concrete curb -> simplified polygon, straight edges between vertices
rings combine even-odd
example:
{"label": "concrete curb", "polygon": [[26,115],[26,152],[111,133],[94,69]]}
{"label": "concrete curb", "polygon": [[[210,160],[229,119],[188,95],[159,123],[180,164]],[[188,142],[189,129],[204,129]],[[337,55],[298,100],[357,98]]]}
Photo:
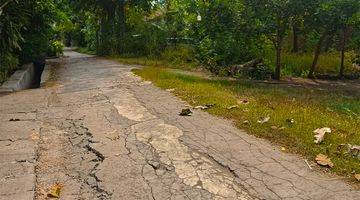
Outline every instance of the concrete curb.
{"label": "concrete curb", "polygon": [[0,93],[7,93],[31,88],[33,84],[33,82],[35,75],[35,66],[32,64],[27,64],[22,66],[20,70],[18,70],[5,82],[3,84],[0,88]]}

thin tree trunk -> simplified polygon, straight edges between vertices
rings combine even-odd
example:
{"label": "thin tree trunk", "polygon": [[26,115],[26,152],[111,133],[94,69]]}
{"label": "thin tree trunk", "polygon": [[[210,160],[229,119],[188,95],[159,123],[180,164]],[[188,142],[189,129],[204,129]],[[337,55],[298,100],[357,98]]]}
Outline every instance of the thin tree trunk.
{"label": "thin tree trunk", "polygon": [[332,36],[327,37],[326,42],[325,40],[324,52],[328,52],[330,48],[331,48],[333,43],[333,39],[334,35],[330,35]]}
{"label": "thin tree trunk", "polygon": [[282,47],[281,45],[283,44],[277,44],[276,49],[276,62],[275,77],[273,77],[277,80],[280,80],[281,76],[281,57]]}
{"label": "thin tree trunk", "polygon": [[278,15],[277,20],[277,29],[276,40],[274,41],[274,45],[276,49],[276,65],[274,77],[275,80],[280,80],[281,76],[281,61],[282,45],[285,32],[285,28],[281,21],[281,19]]}
{"label": "thin tree trunk", "polygon": [[299,30],[298,23],[295,22],[293,25],[293,47],[292,52],[294,53],[298,53],[299,51]]}
{"label": "thin tree trunk", "polygon": [[126,24],[126,15],[125,4],[126,6],[125,0],[119,0],[118,11],[117,9],[118,15],[117,13],[118,19],[118,25],[116,33],[117,31],[117,36],[119,40],[117,41],[119,42],[118,46],[119,50],[118,48],[119,53],[123,53],[125,51],[124,40],[125,42]]}
{"label": "thin tree trunk", "polygon": [[126,19],[125,0],[119,0],[119,19],[120,35],[124,35],[124,34],[126,31]]}
{"label": "thin tree trunk", "polygon": [[350,29],[349,27],[345,27],[342,34],[341,49],[341,64],[339,73],[339,77],[342,78],[344,76],[345,66],[345,55],[346,47],[348,39],[350,33]]}
{"label": "thin tree trunk", "polygon": [[327,33],[323,33],[319,40],[315,50],[313,62],[308,75],[309,78],[314,78],[314,73],[316,69],[318,61],[320,55],[323,42],[327,35]]}
{"label": "thin tree trunk", "polygon": [[344,68],[345,53],[345,48],[342,48],[341,51],[341,64],[339,73],[339,77],[342,78],[344,75],[344,70],[345,66]]}

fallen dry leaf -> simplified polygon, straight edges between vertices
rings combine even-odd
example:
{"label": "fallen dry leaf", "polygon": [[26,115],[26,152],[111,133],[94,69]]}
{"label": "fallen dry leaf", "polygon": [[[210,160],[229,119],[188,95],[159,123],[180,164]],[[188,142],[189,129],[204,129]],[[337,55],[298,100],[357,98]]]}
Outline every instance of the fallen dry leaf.
{"label": "fallen dry leaf", "polygon": [[201,105],[194,107],[194,109],[198,109],[205,110],[213,107],[215,105],[213,104],[207,104],[205,105]]}
{"label": "fallen dry leaf", "polygon": [[234,105],[227,107],[228,110],[235,109],[233,108],[238,108],[238,105]]}
{"label": "fallen dry leaf", "polygon": [[359,156],[360,154],[360,146],[358,145],[352,145],[350,148],[350,152],[352,156]]}
{"label": "fallen dry leaf", "polygon": [[257,122],[261,124],[267,123],[270,119],[270,117],[261,117]]}
{"label": "fallen dry leaf", "polygon": [[360,174],[355,174],[354,176],[357,181],[360,181]]}
{"label": "fallen dry leaf", "polygon": [[204,110],[209,108],[206,106],[195,106],[194,109],[199,109]]}
{"label": "fallen dry leaf", "polygon": [[30,139],[33,140],[38,140],[39,138],[39,134],[36,132],[32,132],[30,136]]}
{"label": "fallen dry leaf", "polygon": [[248,100],[244,99],[242,100],[238,100],[238,104],[248,104],[250,102]]}
{"label": "fallen dry leaf", "polygon": [[281,151],[286,151],[286,148],[285,147],[281,147]]}
{"label": "fallen dry leaf", "polygon": [[304,160],[307,165],[311,171],[313,169],[309,163],[307,159]]}
{"label": "fallen dry leaf", "polygon": [[183,108],[179,115],[182,116],[191,116],[192,115],[192,111],[188,108],[184,109]]}
{"label": "fallen dry leaf", "polygon": [[166,89],[166,91],[170,92],[174,92],[176,90],[173,88],[169,89]]}
{"label": "fallen dry leaf", "polygon": [[293,119],[286,119],[286,122],[290,124],[294,124],[295,122],[295,120]]}
{"label": "fallen dry leaf", "polygon": [[318,164],[322,166],[327,166],[331,168],[334,166],[334,165],[330,159],[330,157],[329,159],[326,155],[322,154],[318,154],[315,159],[315,160],[317,163]]}
{"label": "fallen dry leaf", "polygon": [[243,122],[244,125],[249,125],[250,123],[250,121],[246,120],[244,121]]}
{"label": "fallen dry leaf", "polygon": [[327,127],[323,127],[325,128],[320,128],[313,131],[316,135],[314,136],[315,138],[314,143],[319,144],[324,140],[324,137],[326,133],[331,133],[331,129]]}
{"label": "fallen dry leaf", "polygon": [[360,157],[360,146],[358,145],[345,144],[341,144],[337,146],[337,150],[336,152],[337,154],[344,155],[348,154],[354,157]]}
{"label": "fallen dry leaf", "polygon": [[63,185],[59,183],[54,183],[56,184],[52,185],[47,195],[48,197],[53,198],[59,198],[60,196],[61,189],[63,188]]}

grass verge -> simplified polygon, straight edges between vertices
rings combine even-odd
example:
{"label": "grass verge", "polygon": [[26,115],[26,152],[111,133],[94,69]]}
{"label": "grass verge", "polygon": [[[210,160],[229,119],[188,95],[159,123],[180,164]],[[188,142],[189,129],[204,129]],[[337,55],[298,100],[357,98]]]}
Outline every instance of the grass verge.
{"label": "grass verge", "polygon": [[[151,67],[134,70],[136,74],[147,80],[151,81],[157,86],[164,89],[174,88],[176,95],[194,106],[212,103],[217,105],[206,112],[232,120],[237,127],[245,130],[249,133],[269,140],[286,148],[286,151],[298,153],[312,160],[320,153],[327,154],[335,165],[331,170],[341,175],[351,177],[355,174],[360,172],[360,159],[338,149],[339,145],[344,144],[360,145],[360,94],[349,94],[312,89],[292,88],[274,85],[259,84],[245,80],[232,81],[228,80],[210,80],[199,77],[178,73],[163,67]],[[330,127],[334,132],[325,136],[324,142],[320,144],[314,144],[314,130],[323,127]],[[270,122],[262,124],[256,122],[262,117],[270,116]],[[239,103],[239,100],[249,100],[248,104]],[[231,110],[227,108],[236,104],[237,108]],[[293,119],[296,123],[290,124],[287,119]],[[129,61],[124,63],[134,63]]]}

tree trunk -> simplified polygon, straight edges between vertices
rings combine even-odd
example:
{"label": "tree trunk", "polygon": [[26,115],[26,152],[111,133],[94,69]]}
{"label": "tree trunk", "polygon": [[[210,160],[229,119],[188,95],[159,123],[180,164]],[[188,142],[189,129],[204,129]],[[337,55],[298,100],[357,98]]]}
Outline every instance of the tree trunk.
{"label": "tree trunk", "polygon": [[117,31],[117,36],[119,44],[118,45],[119,50],[118,48],[119,53],[123,53],[125,51],[124,40],[125,42],[126,30],[126,13],[125,7],[126,5],[125,0],[119,0],[118,5],[117,15],[118,17],[118,23],[116,33]]}
{"label": "tree trunk", "polygon": [[282,45],[286,29],[284,24],[283,24],[281,19],[278,15],[277,20],[277,29],[276,40],[274,44],[274,45],[276,49],[276,65],[274,77],[275,80],[280,80],[281,76],[281,61]]}
{"label": "tree trunk", "polygon": [[308,75],[309,78],[314,78],[314,73],[316,69],[318,61],[320,55],[323,42],[327,35],[327,33],[323,33],[319,40],[315,50],[313,62]]}
{"label": "tree trunk", "polygon": [[328,36],[325,42],[324,51],[324,52],[328,52],[331,47],[332,47],[334,35],[329,35],[331,36]]}
{"label": "tree trunk", "polygon": [[107,55],[111,54],[111,39],[113,35],[113,33],[114,19],[112,15],[109,15],[109,16],[105,18],[101,18],[100,27],[99,37],[98,52],[96,52],[100,55]]}
{"label": "tree trunk", "polygon": [[292,52],[294,53],[298,53],[299,51],[299,30],[298,23],[295,22],[293,25],[293,47]]}
{"label": "tree trunk", "polygon": [[342,78],[344,75],[344,70],[345,66],[344,68],[345,53],[345,48],[342,47],[341,52],[341,64],[339,73],[339,77]]}
{"label": "tree trunk", "polygon": [[275,74],[274,78],[277,80],[280,80],[281,76],[281,56],[282,48],[281,44],[278,44],[276,47],[276,65]]}
{"label": "tree trunk", "polygon": [[350,32],[350,28],[349,27],[345,27],[342,34],[341,47],[341,64],[339,73],[339,77],[342,78],[344,76],[345,66],[345,55],[346,47]]}

